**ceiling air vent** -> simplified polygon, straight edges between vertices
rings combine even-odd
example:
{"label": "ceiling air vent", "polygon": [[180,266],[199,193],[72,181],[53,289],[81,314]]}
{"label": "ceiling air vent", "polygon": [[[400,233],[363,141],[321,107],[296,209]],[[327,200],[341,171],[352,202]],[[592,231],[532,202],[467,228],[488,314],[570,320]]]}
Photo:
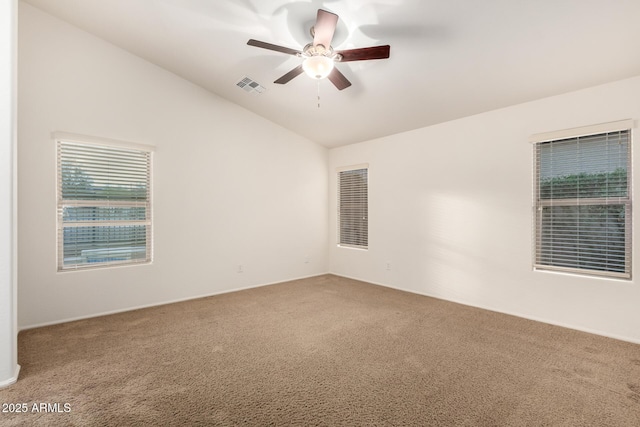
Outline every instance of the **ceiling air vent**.
{"label": "ceiling air vent", "polygon": [[235,84],[246,92],[251,94],[258,95],[264,92],[267,89],[261,85],[250,78],[245,76],[243,79]]}

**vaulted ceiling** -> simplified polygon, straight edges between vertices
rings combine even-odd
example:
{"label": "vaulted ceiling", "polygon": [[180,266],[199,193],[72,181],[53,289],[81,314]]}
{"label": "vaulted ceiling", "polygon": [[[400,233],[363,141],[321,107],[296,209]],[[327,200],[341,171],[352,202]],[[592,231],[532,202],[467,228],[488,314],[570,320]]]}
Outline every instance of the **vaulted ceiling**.
{"label": "vaulted ceiling", "polygon": [[[397,133],[629,77],[640,75],[640,0],[454,0],[346,0],[338,1],[234,0],[23,0],[134,54],[172,72],[224,98],[329,148]],[[353,85],[339,92],[327,79],[317,82],[303,74],[282,86],[272,82],[302,62],[300,58],[246,45],[250,37],[299,50],[312,39],[309,33],[319,7],[340,15],[332,45],[336,50],[390,44],[390,59],[342,63],[337,66]],[[246,92],[236,84],[246,76],[266,88],[262,94]]]}

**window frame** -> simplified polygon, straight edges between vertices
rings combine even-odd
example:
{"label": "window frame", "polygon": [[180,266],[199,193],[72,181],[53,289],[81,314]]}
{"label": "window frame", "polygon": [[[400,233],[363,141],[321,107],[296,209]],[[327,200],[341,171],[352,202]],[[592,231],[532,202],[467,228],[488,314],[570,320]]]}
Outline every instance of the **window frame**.
{"label": "window frame", "polygon": [[[336,168],[336,179],[337,183],[336,187],[337,193],[337,245],[338,247],[363,250],[368,250],[369,246],[369,184],[369,165],[367,163]],[[366,244],[348,243],[350,242],[344,243],[343,240],[342,229],[343,229],[342,222],[341,208],[342,204],[341,199],[341,173],[348,172],[357,171],[359,170],[366,170],[366,180],[365,184],[366,202]]]}
{"label": "window frame", "polygon": [[[62,273],[73,271],[80,271],[139,265],[150,265],[153,261],[153,157],[154,147],[149,145],[63,132],[54,132],[52,136],[54,140],[56,153],[56,262],[57,272]],[[121,149],[142,152],[147,156],[147,181],[146,201],[123,201],[104,199],[96,199],[89,201],[62,198],[61,144],[65,144],[88,147],[103,147],[107,149]],[[145,226],[145,257],[140,259],[114,260],[104,262],[64,264],[64,229],[86,226],[124,226]],[[143,207],[145,211],[145,220],[128,220],[128,221],[108,219],[96,221],[78,221],[64,222],[63,217],[64,208],[69,206],[76,207],[93,207],[98,208],[111,207],[138,208]]]}
{"label": "window frame", "polygon": [[[633,141],[634,121],[629,119],[619,121],[558,131],[532,135],[529,140],[533,147],[533,208],[532,221],[533,225],[532,244],[532,263],[534,271],[543,271],[578,274],[584,276],[628,280],[632,279],[633,229],[633,147]],[[628,130],[628,140],[626,170],[627,190],[626,197],[612,197],[608,196],[588,198],[542,199],[540,193],[540,171],[539,144],[557,142],[569,139],[601,135]],[[576,267],[567,267],[540,263],[542,234],[542,209],[549,206],[610,206],[612,205],[623,205],[625,210],[625,272],[605,271]]]}

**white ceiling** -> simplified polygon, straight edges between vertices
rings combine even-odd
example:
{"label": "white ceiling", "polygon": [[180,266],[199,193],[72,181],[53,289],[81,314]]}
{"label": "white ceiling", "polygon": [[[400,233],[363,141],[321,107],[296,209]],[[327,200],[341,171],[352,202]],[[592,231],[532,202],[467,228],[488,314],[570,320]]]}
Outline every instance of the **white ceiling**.
{"label": "white ceiling", "polygon": [[[201,86],[222,97],[329,148],[372,139],[607,82],[640,75],[640,0],[365,0],[333,1],[303,0],[23,0]],[[340,18],[332,45],[336,50],[387,44],[391,45],[390,59],[344,63],[336,65],[354,85],[340,92],[326,79],[318,84],[303,73],[284,86],[271,83],[301,62],[300,58],[245,45],[249,37],[299,50],[312,39],[308,32],[320,7],[338,14]],[[263,95],[250,95],[235,85],[246,75],[267,88]],[[316,101],[319,89],[320,109]]]}

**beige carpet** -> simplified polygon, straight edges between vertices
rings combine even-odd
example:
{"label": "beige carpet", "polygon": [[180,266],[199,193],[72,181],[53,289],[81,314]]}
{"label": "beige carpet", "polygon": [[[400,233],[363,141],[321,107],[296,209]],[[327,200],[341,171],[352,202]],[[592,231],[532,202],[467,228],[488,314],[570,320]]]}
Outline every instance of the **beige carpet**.
{"label": "beige carpet", "polygon": [[[27,403],[29,412],[17,414],[0,413],[1,426],[26,425],[116,426],[141,425],[288,425],[547,426],[640,426],[640,346],[333,276],[323,276],[235,293],[26,331],[19,335],[20,380],[13,386],[0,391],[0,403]],[[32,412],[34,403],[59,403],[58,413]]]}

